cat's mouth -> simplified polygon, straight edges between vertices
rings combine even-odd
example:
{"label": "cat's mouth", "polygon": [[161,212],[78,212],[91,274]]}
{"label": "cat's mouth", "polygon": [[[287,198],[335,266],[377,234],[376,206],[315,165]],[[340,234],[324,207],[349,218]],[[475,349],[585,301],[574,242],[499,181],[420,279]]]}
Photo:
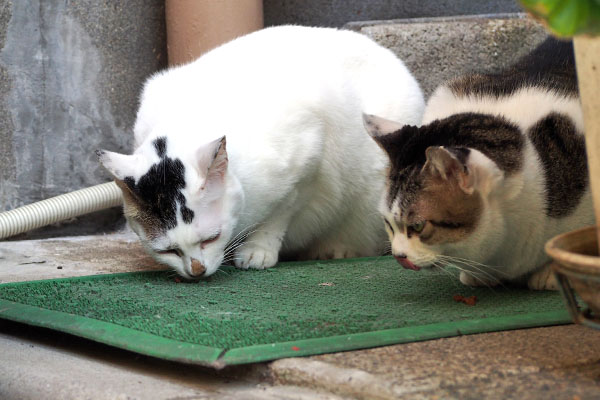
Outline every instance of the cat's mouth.
{"label": "cat's mouth", "polygon": [[413,270],[418,272],[421,268],[413,263],[406,257],[394,256],[398,262],[402,265],[403,268]]}

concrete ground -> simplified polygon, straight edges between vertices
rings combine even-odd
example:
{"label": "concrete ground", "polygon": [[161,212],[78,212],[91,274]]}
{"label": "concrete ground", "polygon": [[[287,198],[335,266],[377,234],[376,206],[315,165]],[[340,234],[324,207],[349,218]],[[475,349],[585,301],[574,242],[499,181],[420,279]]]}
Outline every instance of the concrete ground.
{"label": "concrete ground", "polygon": [[[0,320],[0,399],[323,399],[355,398],[362,399],[600,399],[600,332],[580,326],[572,325],[481,334],[303,358],[285,359],[267,363],[229,368],[219,371],[155,359],[53,331]],[[161,268],[145,255],[137,241],[130,233],[47,240],[0,242],[0,283],[49,278]]]}

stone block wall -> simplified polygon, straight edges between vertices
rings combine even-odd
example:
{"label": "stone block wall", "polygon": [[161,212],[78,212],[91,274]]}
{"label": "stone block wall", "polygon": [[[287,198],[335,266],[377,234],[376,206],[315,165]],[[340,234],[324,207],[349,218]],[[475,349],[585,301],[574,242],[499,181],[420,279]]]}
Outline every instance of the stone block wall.
{"label": "stone block wall", "polygon": [[506,13],[513,13],[521,10],[516,0],[264,0],[264,18],[266,26],[286,24],[297,24],[315,26],[341,27],[348,22],[448,16]]}
{"label": "stone block wall", "polygon": [[534,48],[548,36],[543,26],[524,14],[496,14],[488,15],[409,19],[388,21],[348,23],[345,27],[365,34],[392,51],[405,62],[410,71],[414,74],[427,98],[439,84],[449,79],[463,74],[475,72],[494,72],[511,65]]}

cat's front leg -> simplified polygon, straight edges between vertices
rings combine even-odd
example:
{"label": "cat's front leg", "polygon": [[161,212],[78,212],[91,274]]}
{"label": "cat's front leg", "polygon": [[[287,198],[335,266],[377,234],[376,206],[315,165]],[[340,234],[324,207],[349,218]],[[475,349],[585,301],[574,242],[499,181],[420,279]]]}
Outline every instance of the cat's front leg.
{"label": "cat's front leg", "polygon": [[249,236],[245,244],[240,247],[236,252],[235,259],[235,266],[242,269],[246,269],[250,268],[257,269],[264,269],[274,266],[277,262],[283,236],[268,229],[267,227],[263,226],[256,232]]}
{"label": "cat's front leg", "polygon": [[270,217],[248,236],[244,244],[239,247],[235,254],[234,261],[236,267],[243,269],[253,268],[254,269],[264,269],[274,266],[277,262],[283,239],[287,231],[291,218],[296,211],[296,207],[293,206],[296,195],[288,195],[286,200],[274,210]]}
{"label": "cat's front leg", "polygon": [[554,275],[551,268],[552,262],[550,262],[540,269],[532,274],[529,278],[527,282],[529,289],[536,290],[558,290],[558,284]]}

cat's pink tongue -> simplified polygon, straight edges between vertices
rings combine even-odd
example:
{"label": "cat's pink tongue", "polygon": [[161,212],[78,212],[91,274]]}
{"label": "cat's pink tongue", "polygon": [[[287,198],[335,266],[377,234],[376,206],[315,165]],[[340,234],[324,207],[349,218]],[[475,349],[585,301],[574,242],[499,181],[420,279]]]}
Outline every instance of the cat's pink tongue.
{"label": "cat's pink tongue", "polygon": [[410,269],[415,271],[419,271],[421,268],[417,266],[410,261],[405,257],[399,257],[395,256],[396,260],[406,269]]}

